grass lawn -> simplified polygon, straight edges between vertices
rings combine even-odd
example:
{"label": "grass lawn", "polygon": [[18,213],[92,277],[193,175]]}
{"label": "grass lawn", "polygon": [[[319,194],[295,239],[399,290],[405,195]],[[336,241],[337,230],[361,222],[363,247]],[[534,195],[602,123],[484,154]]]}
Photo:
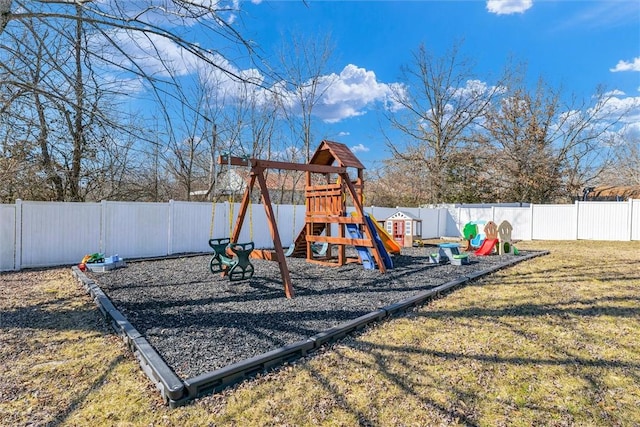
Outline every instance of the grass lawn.
{"label": "grass lawn", "polygon": [[449,294],[399,318],[386,321],[300,361],[219,394],[200,399],[182,408],[168,409],[119,338],[112,335],[97,309],[67,268],[0,274],[0,421],[1,425],[157,425],[256,425],[425,426],[432,425],[525,426],[537,425],[640,426],[640,242],[519,242],[518,249],[548,249],[552,253],[499,272]]}

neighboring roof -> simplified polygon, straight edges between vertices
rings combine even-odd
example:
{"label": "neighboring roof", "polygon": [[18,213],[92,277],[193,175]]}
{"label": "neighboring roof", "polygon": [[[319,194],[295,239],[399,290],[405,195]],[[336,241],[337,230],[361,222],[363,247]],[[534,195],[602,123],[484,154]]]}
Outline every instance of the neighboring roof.
{"label": "neighboring roof", "polygon": [[[305,181],[303,172],[295,171],[269,170],[265,173],[265,180],[268,189],[272,189],[291,191],[291,190],[300,191],[304,191],[306,182]],[[236,173],[245,183],[249,181],[250,173],[246,168],[237,171]]]}
{"label": "neighboring roof", "polygon": [[350,149],[345,145],[341,143],[331,141],[323,140],[309,162],[310,164],[325,165],[333,165],[337,160],[338,166],[345,167],[353,167],[359,169],[365,169],[364,165],[360,162]]}
{"label": "neighboring roof", "polygon": [[598,186],[591,192],[587,196],[587,200],[610,198],[610,199],[614,199],[618,197],[624,200],[631,198],[634,199],[640,199],[640,188],[639,184],[634,186]]}
{"label": "neighboring roof", "polygon": [[385,220],[406,220],[421,221],[423,220],[409,213],[401,211],[398,211],[392,215]]}

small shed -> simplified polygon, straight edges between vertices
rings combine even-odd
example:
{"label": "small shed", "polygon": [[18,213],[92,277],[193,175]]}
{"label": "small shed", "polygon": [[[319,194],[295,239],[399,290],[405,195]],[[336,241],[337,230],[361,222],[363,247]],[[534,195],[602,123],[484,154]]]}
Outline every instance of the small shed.
{"label": "small shed", "polygon": [[421,239],[422,235],[422,219],[416,217],[406,212],[398,211],[384,221],[386,230],[393,238],[399,244],[403,247],[412,247],[414,240]]}

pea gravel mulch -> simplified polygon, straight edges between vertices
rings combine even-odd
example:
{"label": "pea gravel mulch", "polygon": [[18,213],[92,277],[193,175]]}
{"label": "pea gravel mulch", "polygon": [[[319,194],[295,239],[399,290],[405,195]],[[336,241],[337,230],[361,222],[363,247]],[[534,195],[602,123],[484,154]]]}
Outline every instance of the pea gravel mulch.
{"label": "pea gravel mulch", "polygon": [[360,264],[350,264],[340,267],[327,267],[307,262],[303,259],[288,258],[287,262],[296,296],[292,299],[285,299],[278,263],[252,259],[255,269],[254,278],[240,282],[232,282],[211,273],[209,269],[210,254],[149,261],[128,262],[127,267],[104,273],[88,273],[129,321],[151,344],[180,378],[191,378],[267,352],[285,345],[305,339],[330,328],[444,283],[505,263],[512,255],[478,257],[470,255],[470,264],[461,266],[429,264],[428,257],[433,248],[403,248],[402,255],[393,256],[394,268],[383,275],[377,270],[365,270]]}

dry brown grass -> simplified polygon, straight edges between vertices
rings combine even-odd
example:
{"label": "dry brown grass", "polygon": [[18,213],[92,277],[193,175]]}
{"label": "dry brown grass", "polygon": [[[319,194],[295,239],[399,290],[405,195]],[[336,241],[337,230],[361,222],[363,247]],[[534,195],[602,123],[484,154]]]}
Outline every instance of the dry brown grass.
{"label": "dry brown grass", "polygon": [[191,405],[173,410],[166,408],[120,340],[112,336],[90,300],[66,269],[0,275],[0,419],[3,425],[352,425],[511,425],[640,426],[640,242],[579,242],[520,242],[519,249],[551,249],[551,254],[500,272],[435,301],[407,316],[383,323],[314,356],[223,393],[196,401]]}

